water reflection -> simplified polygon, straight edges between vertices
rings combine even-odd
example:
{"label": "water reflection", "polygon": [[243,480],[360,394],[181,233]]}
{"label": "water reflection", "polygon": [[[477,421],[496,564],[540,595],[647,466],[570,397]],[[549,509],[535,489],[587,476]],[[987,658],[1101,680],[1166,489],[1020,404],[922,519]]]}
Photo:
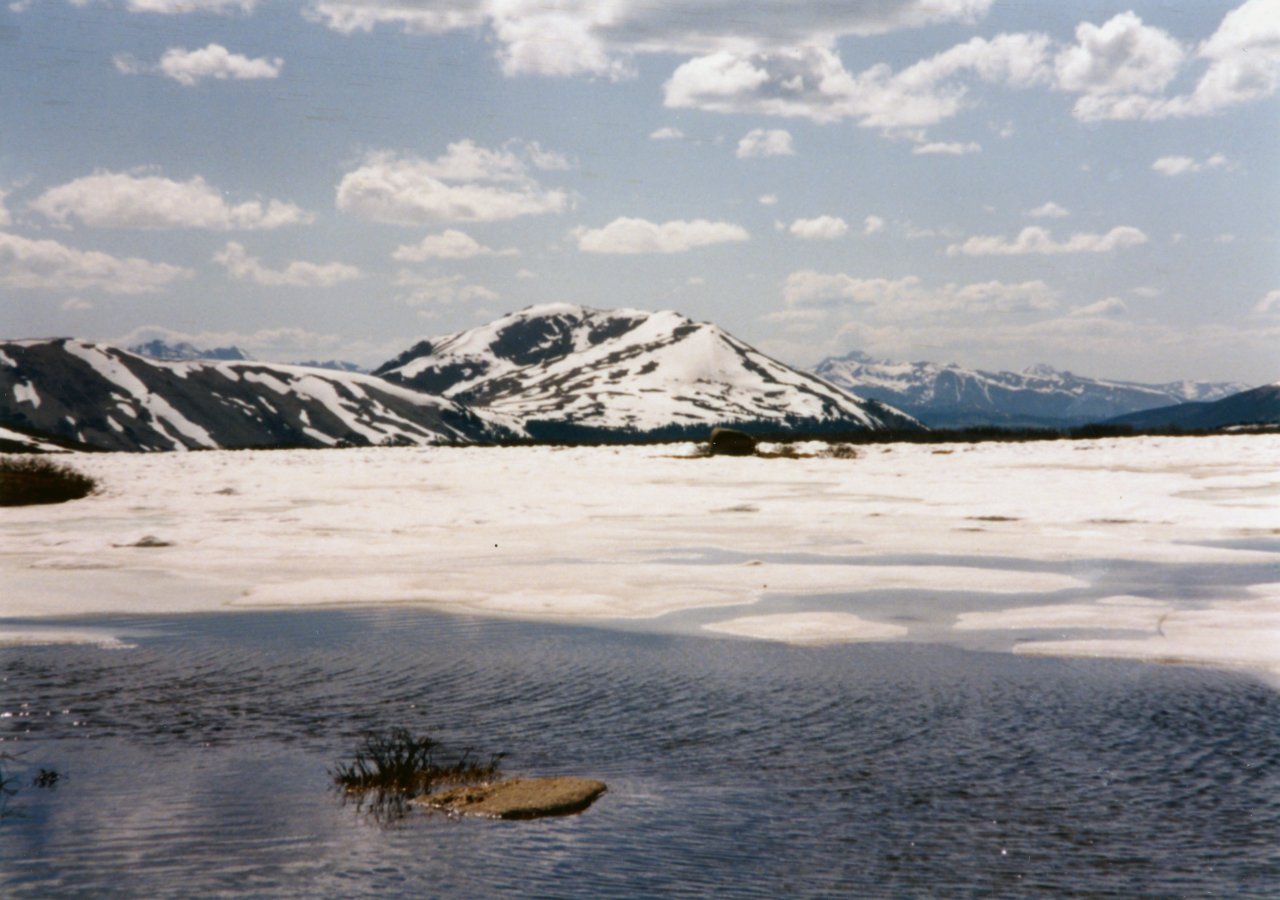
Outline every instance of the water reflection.
{"label": "water reflection", "polygon": [[[922,645],[809,648],[442,617],[411,610],[369,613],[259,613],[105,623],[141,634],[133,651],[104,651],[86,646],[0,650],[1,710],[26,712],[0,721],[1,750],[22,753],[23,779],[49,767],[68,776],[55,792],[22,787],[0,829],[0,894],[41,896],[64,894],[362,896],[375,894],[601,896],[714,893],[731,896],[1033,894],[1267,895],[1280,879],[1280,695],[1252,679],[1213,672],[1090,661],[1035,660]],[[518,823],[457,820],[411,811],[392,826],[332,793],[330,770],[369,731],[400,725],[459,747],[502,748],[510,773],[586,775],[606,780],[611,789],[583,816]]]}

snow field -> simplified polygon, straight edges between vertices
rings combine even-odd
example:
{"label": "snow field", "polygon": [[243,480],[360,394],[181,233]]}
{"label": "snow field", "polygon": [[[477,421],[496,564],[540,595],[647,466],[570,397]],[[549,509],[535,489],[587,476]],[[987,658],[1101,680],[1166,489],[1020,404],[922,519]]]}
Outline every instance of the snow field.
{"label": "snow field", "polygon": [[[615,448],[378,448],[361,450],[76,455],[66,460],[102,482],[101,494],[72,504],[5,509],[0,524],[0,619],[332,605],[409,604],[480,614],[568,621],[632,620],[632,624],[801,643],[864,640],[940,641],[1038,654],[1106,656],[1233,666],[1280,675],[1280,437],[1256,435],[1015,444],[866,446],[856,459],[692,458],[692,445]],[[1118,593],[1104,584],[1108,572],[1127,566],[1154,573],[1193,564],[1222,577],[1180,593],[1159,576]]]}

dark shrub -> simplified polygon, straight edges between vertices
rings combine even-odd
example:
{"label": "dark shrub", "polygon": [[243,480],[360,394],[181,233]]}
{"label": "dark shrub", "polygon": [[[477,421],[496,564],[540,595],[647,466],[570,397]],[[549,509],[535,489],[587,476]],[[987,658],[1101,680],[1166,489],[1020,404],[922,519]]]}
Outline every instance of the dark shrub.
{"label": "dark shrub", "polygon": [[40,456],[9,456],[0,458],[0,506],[14,506],[59,503],[85,497],[94,491],[97,485],[94,479],[60,463],[52,461]]}

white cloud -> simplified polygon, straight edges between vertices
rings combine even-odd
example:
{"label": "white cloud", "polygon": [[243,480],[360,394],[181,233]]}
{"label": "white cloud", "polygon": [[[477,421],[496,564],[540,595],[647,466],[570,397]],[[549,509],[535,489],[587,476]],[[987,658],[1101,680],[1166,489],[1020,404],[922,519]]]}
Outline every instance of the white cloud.
{"label": "white cloud", "polygon": [[112,294],[131,295],[157,293],[175,281],[191,278],[193,274],[189,269],[132,257],[116,257],[102,252],[77,250],[52,240],[34,240],[0,232],[0,284],[10,288],[66,291],[99,290]]}
{"label": "white cloud", "polygon": [[544,148],[536,141],[528,141],[512,140],[503,145],[508,148],[513,147],[522,151],[534,168],[544,171],[564,171],[573,168],[574,164],[568,157],[560,153]]}
{"label": "white cloud", "polygon": [[[1249,0],[1226,14],[1215,33],[1196,48],[1195,59],[1208,63],[1190,93],[1168,96],[1162,93],[1185,60],[1185,50],[1159,29],[1139,28],[1132,46],[1117,49],[1117,58],[1109,66],[1117,71],[1127,69],[1127,75],[1098,80],[1098,86],[1059,79],[1063,89],[1088,91],[1077,101],[1073,115],[1084,121],[1113,120],[1156,120],[1211,115],[1236,106],[1273,95],[1280,87],[1280,0]],[[1137,17],[1129,12],[1112,20],[1121,19],[1131,28]]]}
{"label": "white cloud", "polygon": [[807,219],[797,219],[792,222],[788,229],[791,234],[798,238],[808,240],[828,240],[837,239],[846,235],[850,228],[843,218],[824,215],[815,218]]}
{"label": "white cloud", "polygon": [[791,46],[762,50],[722,49],[694,58],[679,66],[664,86],[666,106],[695,108],[714,112],[808,118],[819,123],[852,118],[864,126],[889,130],[920,129],[954,116],[967,104],[964,76],[1021,89],[1049,81],[1047,61],[1049,37],[1037,34],[1002,34],[990,39],[974,38],[895,73],[885,64],[877,64],[854,76],[828,45]]}
{"label": "white cloud", "polygon": [[67,224],[76,219],[86,226],[99,228],[244,230],[271,229],[288,225],[309,223],[315,218],[295,205],[276,200],[255,200],[234,204],[228,203],[219,191],[199,176],[180,182],[159,176],[97,171],[93,174],[48,190],[30,203],[30,207],[58,224]]}
{"label": "white cloud", "polygon": [[795,155],[792,143],[792,135],[784,129],[764,129],[758,128],[752,130],[742,137],[737,145],[736,154],[739,159]]}
{"label": "white cloud", "polygon": [[237,11],[246,14],[251,13],[257,5],[257,0],[128,0],[127,7],[131,12],[139,12],[165,14],[181,14],[199,12],[222,14],[229,14]]}
{"label": "white cloud", "polygon": [[1214,237],[1214,242],[1223,245],[1235,243],[1237,239],[1236,235],[1229,233],[1222,233]]}
{"label": "white cloud", "polygon": [[952,256],[961,254],[975,256],[998,255],[1059,254],[1091,252],[1105,252],[1146,244],[1149,238],[1140,230],[1130,226],[1117,226],[1105,234],[1076,233],[1063,242],[1056,241],[1046,229],[1035,226],[1024,228],[1012,241],[1000,236],[973,236],[959,244],[952,244],[947,247],[947,255]]}
{"label": "white cloud", "polygon": [[1082,22],[1076,29],[1076,44],[1058,53],[1054,62],[1057,87],[1065,91],[1097,95],[1156,92],[1162,90],[1177,74],[1186,54],[1182,45],[1165,31],[1143,24],[1142,19],[1131,11],[1115,16],[1100,26]]}
{"label": "white cloud", "polygon": [[1043,204],[1028,211],[1026,215],[1036,218],[1063,218],[1071,215],[1067,209],[1052,201],[1048,201]]}
{"label": "white cloud", "polygon": [[1171,177],[1183,174],[1196,173],[1219,168],[1230,168],[1232,163],[1222,154],[1216,153],[1201,161],[1185,156],[1169,156],[1161,157],[1153,162],[1151,168],[1158,173]]}
{"label": "white cloud", "polygon": [[468,234],[454,229],[448,229],[441,233],[429,235],[417,244],[399,246],[392,254],[393,260],[409,262],[419,262],[431,259],[445,259],[458,260],[484,256],[504,255],[509,256],[518,255],[518,251],[513,248],[498,251],[481,244]]}
{"label": "white cloud", "polygon": [[676,220],[658,224],[643,219],[621,217],[598,229],[575,228],[571,233],[580,251],[589,253],[612,254],[676,253],[721,243],[745,241],[749,239],[749,233],[740,226],[728,222],[699,219],[690,221]]}
{"label": "white cloud", "polygon": [[280,75],[284,62],[280,57],[252,59],[243,55],[230,52],[224,47],[214,42],[204,48],[196,50],[169,48],[155,65],[148,65],[127,54],[119,54],[113,58],[114,67],[123,74],[136,74],[157,73],[170,78],[186,86],[193,86],[203,79],[236,80],[275,79]]}
{"label": "white cloud", "polygon": [[853,306],[870,308],[880,317],[888,319],[905,319],[924,314],[958,314],[1044,310],[1053,308],[1057,302],[1057,294],[1041,280],[1012,283],[994,281],[966,284],[949,283],[938,287],[927,287],[920,278],[913,276],[896,279],[855,277],[844,273],[821,273],[811,270],[792,272],[785,281],[783,296],[788,308],[847,308]]}
{"label": "white cloud", "polygon": [[779,198],[774,194],[766,194],[759,196],[758,201],[761,205],[768,206],[776,205]]}
{"label": "white cloud", "polygon": [[292,261],[282,270],[271,269],[263,265],[259,259],[249,255],[243,245],[236,242],[229,242],[213,256],[213,261],[224,267],[233,279],[271,287],[328,287],[360,277],[360,270],[353,266],[336,262],[319,264],[303,261]]}
{"label": "white cloud", "polygon": [[69,312],[78,312],[91,310],[96,307],[92,302],[84,300],[78,297],[70,297],[62,303],[60,308],[64,311]]}
{"label": "white cloud", "polygon": [[1107,318],[1125,316],[1129,310],[1122,299],[1115,297],[1108,297],[1094,303],[1074,308],[1068,314],[1074,317],[1095,318]]}
{"label": "white cloud", "polygon": [[1253,313],[1260,315],[1280,315],[1280,289],[1270,291],[1259,300],[1253,309]]}
{"label": "white cloud", "polygon": [[460,275],[424,277],[407,271],[402,271],[397,278],[397,285],[410,289],[402,298],[411,306],[445,306],[478,301],[489,301],[501,299],[497,293],[484,286],[468,282]]}
{"label": "white cloud", "polygon": [[[335,194],[338,209],[371,221],[411,225],[440,220],[482,222],[506,220],[520,216],[561,212],[569,205],[564,191],[543,189],[529,174],[526,162],[510,149],[489,150],[467,140],[450,145],[444,154],[433,161],[384,151],[370,153],[359,167],[343,176]],[[547,152],[528,144],[538,150],[533,159],[547,163]]]}
{"label": "white cloud", "polygon": [[677,128],[668,126],[657,129],[649,134],[650,140],[682,140],[685,136],[683,132]]}
{"label": "white cloud", "polygon": [[397,27],[407,32],[436,34],[462,30],[492,34],[502,69],[509,76],[525,74],[563,76],[584,74],[614,78],[627,77],[635,72],[634,57],[641,54],[679,55],[706,54],[728,46],[779,47],[832,45],[843,36],[879,34],[946,21],[973,21],[987,12],[993,0],[879,0],[873,3],[796,4],[774,0],[742,0],[733,4],[731,13],[723,0],[689,0],[676,4],[660,4],[636,0],[615,0],[605,4],[590,0],[454,0],[450,2],[407,3],[402,0],[312,0],[305,15],[341,33],[368,31],[380,26]]}
{"label": "white cloud", "polygon": [[7,227],[12,224],[12,220],[11,215],[7,207],[5,202],[9,192],[5,190],[0,190],[0,228]]}
{"label": "white cloud", "polygon": [[884,219],[875,215],[869,215],[865,217],[863,225],[863,236],[869,236],[878,233],[884,230],[886,224]]}
{"label": "white cloud", "polygon": [[981,144],[974,142],[963,143],[959,142],[931,142],[920,144],[913,148],[913,155],[964,155],[982,152]]}

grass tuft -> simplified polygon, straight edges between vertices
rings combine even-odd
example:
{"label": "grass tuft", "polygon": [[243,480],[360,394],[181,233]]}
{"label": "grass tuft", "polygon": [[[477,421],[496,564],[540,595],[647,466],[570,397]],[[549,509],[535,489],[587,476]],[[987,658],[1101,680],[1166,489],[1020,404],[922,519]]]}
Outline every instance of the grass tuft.
{"label": "grass tuft", "polygon": [[436,759],[439,743],[426,736],[416,737],[406,728],[395,728],[383,733],[368,735],[350,762],[340,764],[330,771],[337,787],[347,795],[355,797],[359,808],[367,808],[374,817],[387,824],[405,816],[410,799],[445,785],[468,785],[486,783],[498,777],[501,754],[493,755],[484,763],[469,749],[447,760]]}
{"label": "grass tuft", "polygon": [[459,757],[439,763],[434,756],[440,744],[428,737],[415,737],[408,729],[396,728],[384,734],[369,734],[350,763],[339,764],[332,772],[335,782],[349,792],[375,790],[390,791],[413,795],[426,792],[444,784],[468,784],[490,780],[498,774],[501,755],[495,755],[486,763],[481,763],[471,750],[466,750]]}
{"label": "grass tuft", "polygon": [[97,482],[91,477],[83,474],[64,464],[36,456],[0,456],[0,506],[17,506],[60,503],[89,496],[97,487]]}

